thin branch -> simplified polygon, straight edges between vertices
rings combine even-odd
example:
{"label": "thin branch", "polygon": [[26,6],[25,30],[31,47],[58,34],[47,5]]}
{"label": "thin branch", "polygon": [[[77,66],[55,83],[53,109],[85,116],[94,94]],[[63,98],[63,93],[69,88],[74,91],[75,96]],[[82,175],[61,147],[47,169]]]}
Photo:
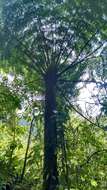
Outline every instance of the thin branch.
{"label": "thin branch", "polygon": [[[40,79],[35,79],[37,80],[32,80],[28,82],[22,83],[25,85],[31,84],[35,82],[42,82],[44,80]],[[23,80],[23,82],[24,82],[24,81]]]}
{"label": "thin branch", "polygon": [[[81,54],[85,48],[89,43],[95,35],[97,32],[95,32],[92,36],[85,44],[78,55],[76,59],[78,59]],[[62,64],[66,63],[66,62],[71,54],[72,54],[73,51],[75,46],[74,46],[69,53],[65,59]],[[73,33],[69,40],[70,43],[73,38],[75,34],[76,33]],[[66,49],[66,47],[62,50],[61,55],[63,55],[65,53]],[[80,27],[80,25],[79,27],[80,21],[78,21],[77,25],[77,29]],[[82,29],[83,31],[83,28]],[[62,43],[62,45],[63,45],[63,44]],[[59,61],[59,60],[58,59],[58,61]]]}
{"label": "thin branch", "polygon": [[41,29],[42,24],[40,18],[38,18],[38,21],[39,31],[42,36],[42,38],[45,48],[42,49],[44,49],[46,54],[46,58],[48,62],[46,62],[47,66],[51,63],[49,56],[49,53],[47,47],[46,49],[47,46],[46,41],[46,37],[45,39],[44,33]]}
{"label": "thin branch", "polygon": [[78,81],[74,80],[68,80],[64,79],[66,80],[62,79],[60,79],[57,81],[64,83],[62,82],[71,83],[88,83],[86,84],[90,83],[88,84],[92,83],[102,85],[104,86],[107,85],[107,82],[102,82],[94,80],[84,80],[86,81],[82,80],[76,80]]}
{"label": "thin branch", "polygon": [[[92,56],[95,52],[97,52],[97,50],[99,50],[103,46],[103,44],[100,44],[98,47],[88,54],[83,58],[84,59],[78,60],[79,57],[77,56],[75,60],[63,70],[58,75],[59,78],[63,73],[67,72],[69,69],[72,69],[73,67],[78,66],[81,63],[85,62],[85,61],[88,61],[89,59],[92,59],[93,57],[89,57]],[[64,61],[64,64],[67,60]],[[82,53],[82,52],[81,53]],[[94,57],[95,58],[95,57]]]}
{"label": "thin branch", "polygon": [[[41,68],[39,64],[38,66],[38,64],[35,57],[34,56],[31,51],[29,51],[27,47],[17,38],[17,40],[19,43],[21,50],[32,62],[33,63],[35,63],[35,65],[33,64],[29,65],[32,67],[39,73],[43,76],[43,72],[42,67]],[[24,48],[24,49],[23,50],[23,48]],[[37,65],[36,66],[36,64],[37,64]]]}
{"label": "thin branch", "polygon": [[[65,52],[66,51],[66,47],[65,47],[62,49],[65,37],[66,37],[67,32],[66,32],[63,38],[63,40],[61,44],[60,50],[56,63],[58,65],[62,56]],[[72,40],[75,34],[73,33],[69,40],[69,42]],[[73,49],[73,47],[71,52],[72,54]]]}
{"label": "thin branch", "polygon": [[84,162],[84,163],[79,166],[81,168],[85,166],[85,165],[89,163],[94,156],[99,156],[97,155],[103,152],[107,152],[107,149],[102,149],[104,150],[99,150],[94,152],[90,155],[88,156]]}
{"label": "thin branch", "polygon": [[[97,32],[96,32],[90,37],[89,41],[88,39],[87,41],[82,48],[74,61],[76,62],[84,50],[95,36]],[[66,62],[71,54],[72,52],[72,50],[71,50],[65,59],[63,63],[63,64],[66,63]]]}
{"label": "thin branch", "polygon": [[83,118],[93,125],[100,128],[100,129],[105,130],[100,126],[99,126],[88,118],[81,113],[83,112],[81,112],[74,107],[71,103],[69,99],[64,95],[64,94],[63,92],[63,96],[65,100],[69,103],[68,107],[71,109],[72,109],[77,113]]}

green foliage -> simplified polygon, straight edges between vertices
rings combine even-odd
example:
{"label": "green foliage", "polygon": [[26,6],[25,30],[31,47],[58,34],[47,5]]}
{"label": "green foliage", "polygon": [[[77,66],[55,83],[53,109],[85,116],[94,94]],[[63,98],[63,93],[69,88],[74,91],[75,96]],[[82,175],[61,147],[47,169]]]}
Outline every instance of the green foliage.
{"label": "green foliage", "polygon": [[[107,134],[101,129],[99,129],[91,124],[88,123],[77,116],[71,115],[70,116],[70,120],[67,124],[65,128],[65,150],[59,156],[60,164],[63,163],[60,166],[61,175],[60,182],[62,186],[63,187],[67,188],[80,189],[85,189],[89,190],[96,189],[105,189],[106,187],[106,175],[107,161],[106,157],[107,153],[106,136]],[[66,158],[65,156],[64,154],[66,154]],[[64,174],[65,171],[65,176]]]}
{"label": "green foliage", "polygon": [[[6,0],[5,1],[2,13],[3,27],[4,38],[2,36],[1,40],[4,39],[3,45],[4,53],[7,58],[11,55],[13,61],[13,57],[17,57],[14,62],[14,66],[17,62],[22,62],[25,67],[27,66],[41,74],[45,73],[47,69],[50,64],[60,64],[59,71],[63,69],[71,61],[66,58],[71,50],[72,48],[72,51],[69,57],[70,58],[74,56],[73,53],[77,55],[81,52],[81,56],[86,55],[93,46],[93,44],[98,44],[98,37],[102,38],[106,34],[105,30],[106,20],[106,10],[107,4],[105,0],[97,3],[95,1],[95,7],[92,1],[88,2],[87,0],[83,1],[75,0],[69,1],[61,1],[60,3],[54,0],[52,1],[16,1],[12,0],[9,4]],[[17,63],[17,68],[21,66]],[[92,36],[93,34],[93,39],[89,40]],[[66,64],[62,64],[63,61]]]}
{"label": "green foliage", "polygon": [[[88,66],[94,72],[96,68],[97,77],[101,75],[100,64],[102,69],[101,54],[97,51],[105,42],[107,31],[106,22],[107,24],[107,1],[77,0],[20,0],[2,0],[2,17],[0,9],[0,60],[1,58],[0,67],[6,73],[12,72],[14,77],[13,81],[10,85],[6,75],[0,85],[0,117],[1,121],[0,128],[1,132],[0,137],[0,165],[1,169],[0,178],[0,186],[7,183],[11,183],[11,188],[15,190],[20,190],[29,189],[33,190],[42,188],[44,142],[43,141],[44,126],[43,115],[44,110],[45,80],[50,71],[55,70],[57,78],[57,110],[55,110],[57,118],[57,137],[58,143],[56,153],[58,156],[59,185],[58,189],[92,190],[102,189],[106,189],[107,171],[107,158],[106,132],[83,120],[78,116],[69,113],[68,103],[65,98],[66,96],[70,99],[77,96],[79,92],[76,88],[77,81],[81,77]],[[37,109],[36,115],[32,124],[32,110]],[[21,182],[21,177],[24,166],[25,162],[24,178]],[[33,125],[30,140],[29,137],[31,126]],[[22,107],[21,114],[17,113]],[[24,119],[26,125],[22,124]],[[42,100],[37,100],[39,96]],[[72,81],[68,84],[66,81]],[[29,144],[27,152],[27,144]]]}
{"label": "green foliage", "polygon": [[[17,93],[12,92],[10,88],[6,84],[2,83],[0,85],[0,118],[2,119],[3,116],[4,118],[7,113],[9,114],[17,108],[21,107],[20,106],[20,102],[19,97],[15,94]],[[6,119],[5,117],[4,119]]]}
{"label": "green foliage", "polygon": [[[58,189],[64,189],[68,188],[75,189],[91,190],[96,189],[105,189],[106,185],[107,167],[107,161],[106,157],[107,153],[106,136],[107,135],[103,130],[99,129],[91,124],[90,124],[83,120],[78,116],[74,116],[74,114],[70,114],[70,119],[65,126],[64,133],[65,139],[63,147],[65,143],[65,150],[59,147],[58,159],[59,179],[60,184]],[[14,130],[12,130],[11,125],[7,127],[8,126],[2,125],[0,127],[1,132],[0,139],[0,165],[1,169],[0,180],[1,178],[0,185],[4,183],[10,182],[14,189],[40,189],[42,186],[42,179],[43,155],[43,130],[42,125],[43,125],[42,121],[40,118],[36,119],[36,124],[33,129],[30,147],[28,156],[27,161],[26,169],[23,182],[21,184],[19,181],[21,173],[23,167],[24,157],[26,149],[28,134],[28,126],[21,126],[15,125],[15,142],[14,139]],[[13,157],[11,159],[11,152]],[[11,160],[11,166],[10,163],[10,158]],[[12,154],[11,150],[14,152]]]}

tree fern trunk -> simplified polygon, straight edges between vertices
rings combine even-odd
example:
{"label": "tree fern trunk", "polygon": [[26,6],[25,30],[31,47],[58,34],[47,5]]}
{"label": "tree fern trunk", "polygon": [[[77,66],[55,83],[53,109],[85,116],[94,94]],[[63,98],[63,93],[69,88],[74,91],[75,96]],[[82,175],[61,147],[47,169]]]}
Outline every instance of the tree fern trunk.
{"label": "tree fern trunk", "polygon": [[57,154],[56,150],[57,146],[57,138],[56,119],[56,89],[57,73],[55,68],[50,68],[52,69],[49,69],[45,77],[45,85],[46,89],[45,96],[45,119],[44,138],[44,176],[43,180],[44,180],[43,186],[43,190],[56,190],[56,188],[58,184],[58,180],[57,161]]}

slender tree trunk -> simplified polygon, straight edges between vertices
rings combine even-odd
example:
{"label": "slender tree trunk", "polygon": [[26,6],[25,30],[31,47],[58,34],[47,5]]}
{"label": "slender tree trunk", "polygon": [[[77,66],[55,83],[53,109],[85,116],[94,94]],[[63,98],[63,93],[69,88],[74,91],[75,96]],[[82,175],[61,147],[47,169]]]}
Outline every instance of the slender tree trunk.
{"label": "slender tree trunk", "polygon": [[45,86],[46,90],[45,95],[45,119],[44,138],[44,174],[43,179],[44,181],[43,186],[43,190],[56,190],[58,184],[58,180],[57,161],[57,138],[56,119],[56,89],[57,75],[56,68],[50,68],[46,74],[45,79]]}
{"label": "slender tree trunk", "polygon": [[26,168],[27,161],[28,153],[30,145],[31,138],[32,132],[33,127],[34,115],[33,116],[30,126],[28,139],[27,144],[25,155],[23,167],[20,179],[20,182],[24,181],[23,180]]}
{"label": "slender tree trunk", "polygon": [[11,120],[12,134],[13,132],[12,137],[12,143],[10,147],[10,157],[8,165],[8,172],[10,173],[11,168],[12,164],[12,160],[15,148],[16,148],[16,143],[15,139],[16,133],[16,116],[13,112],[11,116]]}

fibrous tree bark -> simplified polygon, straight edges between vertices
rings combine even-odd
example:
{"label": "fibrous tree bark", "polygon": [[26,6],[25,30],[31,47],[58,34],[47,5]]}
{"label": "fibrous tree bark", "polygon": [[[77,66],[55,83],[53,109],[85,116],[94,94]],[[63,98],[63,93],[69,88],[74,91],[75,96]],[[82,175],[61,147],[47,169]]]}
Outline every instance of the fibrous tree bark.
{"label": "fibrous tree bark", "polygon": [[45,89],[46,87],[45,96],[45,113],[44,120],[45,118],[44,135],[44,174],[43,179],[44,181],[43,186],[43,190],[55,190],[58,184],[58,180],[57,161],[57,134],[56,115],[56,89],[57,75],[57,71],[56,67],[52,67],[52,65],[48,70],[45,76]]}

